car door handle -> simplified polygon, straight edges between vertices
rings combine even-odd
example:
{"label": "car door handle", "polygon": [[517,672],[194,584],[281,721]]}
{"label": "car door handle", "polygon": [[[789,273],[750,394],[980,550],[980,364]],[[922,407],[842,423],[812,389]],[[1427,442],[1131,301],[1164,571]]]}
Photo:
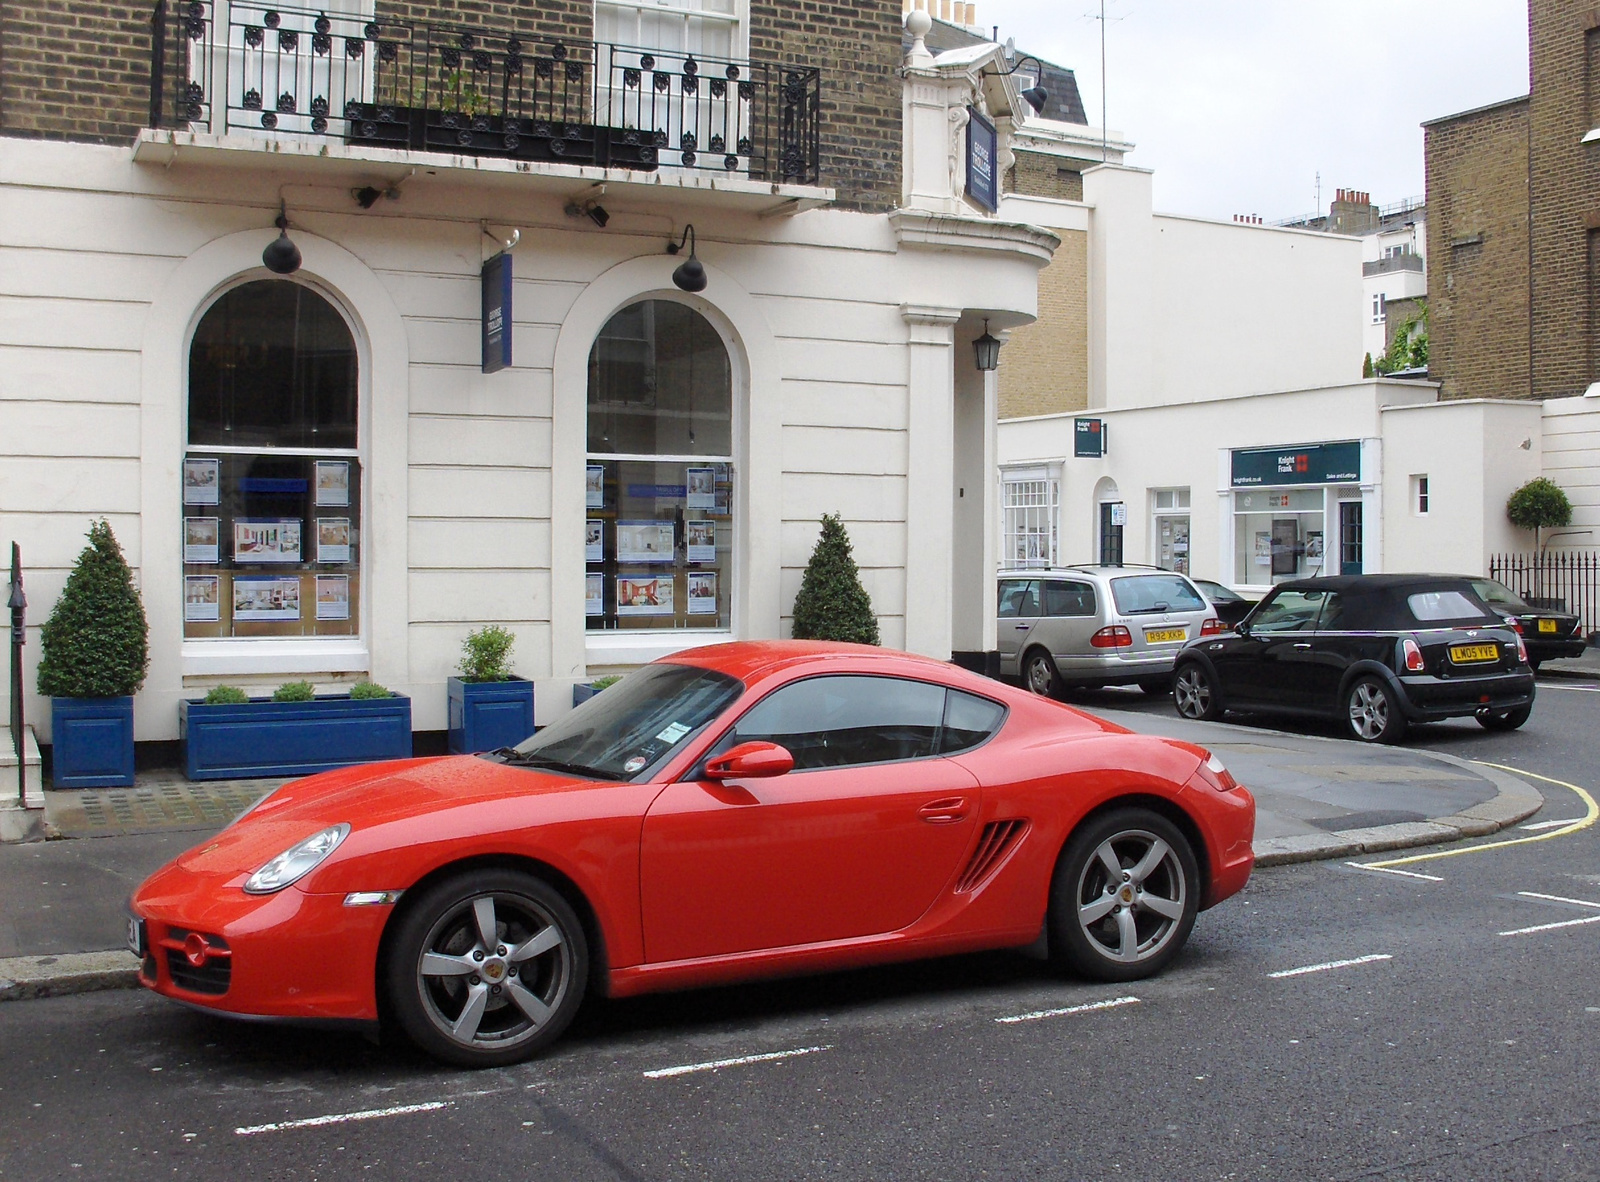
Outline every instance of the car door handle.
{"label": "car door handle", "polygon": [[1308,650],[1312,648],[1312,644],[1309,642],[1296,642],[1292,647],[1298,650]]}
{"label": "car door handle", "polygon": [[946,824],[959,822],[969,814],[970,807],[966,797],[951,797],[937,800],[922,806],[918,811],[918,815],[925,821],[932,824]]}
{"label": "car door handle", "polygon": [[1017,631],[1025,631],[1029,629],[1031,625],[1023,623],[1019,623],[1014,626]]}

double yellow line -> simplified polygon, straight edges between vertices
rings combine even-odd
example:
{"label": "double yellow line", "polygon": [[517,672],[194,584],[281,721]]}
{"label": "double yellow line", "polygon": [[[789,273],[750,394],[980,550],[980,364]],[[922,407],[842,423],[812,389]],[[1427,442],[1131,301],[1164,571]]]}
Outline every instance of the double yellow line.
{"label": "double yellow line", "polygon": [[1471,761],[1480,765],[1531,779],[1538,780],[1572,790],[1586,805],[1586,815],[1566,825],[1539,834],[1376,862],[1356,863],[1364,868],[1383,869],[1462,855],[1540,842],[1569,835],[1594,825],[1600,817],[1600,806],[1589,792],[1574,784],[1488,761]]}

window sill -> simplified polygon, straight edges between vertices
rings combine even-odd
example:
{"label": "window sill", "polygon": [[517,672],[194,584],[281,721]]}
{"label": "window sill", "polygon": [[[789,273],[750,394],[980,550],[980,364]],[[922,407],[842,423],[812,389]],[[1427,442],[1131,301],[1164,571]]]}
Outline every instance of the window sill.
{"label": "window sill", "polygon": [[708,630],[701,631],[677,630],[667,632],[591,632],[586,634],[586,663],[591,666],[640,665],[692,648],[735,640],[731,630]]}
{"label": "window sill", "polygon": [[270,639],[191,641],[183,643],[181,655],[182,673],[185,677],[260,674],[297,674],[314,673],[345,674],[366,673],[370,668],[370,657],[366,644],[357,638],[323,640],[278,640]]}

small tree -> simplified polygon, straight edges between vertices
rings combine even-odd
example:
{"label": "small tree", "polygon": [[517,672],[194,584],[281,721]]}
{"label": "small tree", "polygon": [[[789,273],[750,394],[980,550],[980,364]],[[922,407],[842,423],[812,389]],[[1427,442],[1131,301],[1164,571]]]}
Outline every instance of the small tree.
{"label": "small tree", "polygon": [[41,633],[41,656],[38,672],[39,693],[51,697],[74,698],[105,698],[132,695],[143,685],[148,664],[148,624],[127,563],[107,521],[92,522],[86,548],[81,552]]}
{"label": "small tree", "polygon": [[1518,528],[1534,530],[1536,537],[1536,544],[1541,551],[1544,545],[1540,530],[1547,528],[1569,526],[1572,516],[1572,506],[1564,490],[1546,478],[1540,477],[1529,481],[1511,494],[1506,506],[1507,518]]}
{"label": "small tree", "polygon": [[846,529],[838,515],[824,514],[821,520],[821,533],[804,574],[793,608],[793,636],[797,639],[831,640],[876,645],[880,644],[879,630],[869,596],[861,582]]}
{"label": "small tree", "polygon": [[515,635],[508,630],[497,625],[486,625],[470,632],[462,642],[463,655],[458,665],[463,680],[469,682],[498,682],[512,680],[513,676],[510,667],[510,655],[515,643]]}
{"label": "small tree", "polygon": [[1373,359],[1371,353],[1367,352],[1364,356],[1361,375],[1363,379],[1371,379],[1374,375]]}

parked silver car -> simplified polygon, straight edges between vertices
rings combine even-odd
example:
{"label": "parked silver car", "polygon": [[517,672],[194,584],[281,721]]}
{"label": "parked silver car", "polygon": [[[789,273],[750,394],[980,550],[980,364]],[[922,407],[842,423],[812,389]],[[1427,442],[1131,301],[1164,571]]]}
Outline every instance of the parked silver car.
{"label": "parked silver car", "polygon": [[1093,566],[1077,566],[1059,569],[1002,571],[998,577],[998,639],[1002,674],[1018,677],[1033,692],[1054,697],[1067,687],[1137,684],[1148,693],[1169,692],[1175,656],[1189,640],[1226,631],[1209,602],[1186,576],[1157,568]]}

